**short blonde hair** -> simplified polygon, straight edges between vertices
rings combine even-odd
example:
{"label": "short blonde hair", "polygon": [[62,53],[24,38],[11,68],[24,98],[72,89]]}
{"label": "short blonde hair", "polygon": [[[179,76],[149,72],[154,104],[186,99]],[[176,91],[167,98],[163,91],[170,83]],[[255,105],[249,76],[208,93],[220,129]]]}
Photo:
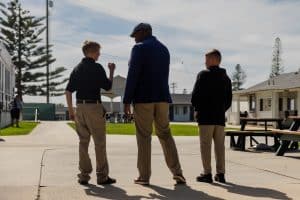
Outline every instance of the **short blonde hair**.
{"label": "short blonde hair", "polygon": [[86,55],[90,53],[93,53],[97,51],[101,48],[101,45],[98,43],[93,41],[87,40],[83,42],[82,48],[83,54]]}
{"label": "short blonde hair", "polygon": [[206,56],[211,57],[215,57],[220,63],[222,59],[222,56],[219,50],[215,49],[212,49],[212,50],[206,53]]}

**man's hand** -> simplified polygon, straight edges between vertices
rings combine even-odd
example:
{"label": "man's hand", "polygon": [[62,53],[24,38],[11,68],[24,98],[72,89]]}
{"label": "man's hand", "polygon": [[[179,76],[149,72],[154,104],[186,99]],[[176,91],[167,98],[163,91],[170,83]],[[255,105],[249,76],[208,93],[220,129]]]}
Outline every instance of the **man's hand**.
{"label": "man's hand", "polygon": [[69,119],[73,121],[75,121],[75,114],[72,101],[72,94],[71,92],[66,90],[65,93],[68,107],[69,115]]}
{"label": "man's hand", "polygon": [[198,116],[198,112],[196,110],[194,113],[194,120],[197,121]]}
{"label": "man's hand", "polygon": [[69,119],[73,121],[75,121],[75,114],[73,110],[72,110],[70,111],[69,112]]}
{"label": "man's hand", "polygon": [[128,115],[126,116],[131,115],[131,108],[130,104],[124,104],[124,111],[125,115]]}
{"label": "man's hand", "polygon": [[113,63],[108,63],[108,67],[110,71],[115,71],[116,65]]}

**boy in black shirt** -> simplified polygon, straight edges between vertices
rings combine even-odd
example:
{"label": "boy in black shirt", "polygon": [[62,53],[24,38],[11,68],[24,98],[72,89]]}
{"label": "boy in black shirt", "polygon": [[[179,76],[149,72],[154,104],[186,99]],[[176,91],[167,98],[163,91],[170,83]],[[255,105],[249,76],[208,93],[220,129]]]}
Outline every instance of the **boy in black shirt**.
{"label": "boy in black shirt", "polygon": [[197,77],[197,80],[194,87],[191,100],[196,112],[195,113],[196,118],[199,125],[201,154],[204,171],[204,173],[197,177],[197,181],[202,182],[212,182],[211,155],[211,148],[212,140],[214,140],[217,173],[214,180],[224,183],[225,181],[225,148],[224,144],[225,136],[224,130],[225,124],[225,111],[231,106],[232,98],[232,90],[231,81],[227,75],[225,69],[219,67],[221,60],[221,53],[215,49],[206,54],[206,65],[207,69],[200,72]]}

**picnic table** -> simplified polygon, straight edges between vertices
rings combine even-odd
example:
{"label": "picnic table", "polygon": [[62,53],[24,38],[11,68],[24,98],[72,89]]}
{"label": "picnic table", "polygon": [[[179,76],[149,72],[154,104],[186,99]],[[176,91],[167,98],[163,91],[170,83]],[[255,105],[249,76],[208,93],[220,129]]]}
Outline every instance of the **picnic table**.
{"label": "picnic table", "polygon": [[279,156],[283,156],[287,150],[288,150],[290,145],[292,146],[294,145],[298,150],[298,143],[300,140],[300,116],[290,116],[292,117],[288,117],[294,121],[289,129],[290,130],[273,130],[273,133],[278,137],[281,142],[280,146],[279,147],[276,152],[276,155]]}
{"label": "picnic table", "polygon": [[[276,122],[277,124],[277,128],[282,129],[282,123],[283,119],[279,118],[248,118],[242,117],[241,119],[240,117],[241,127],[239,131],[226,131],[226,135],[231,137],[230,142],[230,147],[235,150],[240,150],[245,151],[246,141],[246,137],[250,137],[250,146],[253,146],[253,142],[255,142],[256,144],[260,143],[253,137],[263,137],[267,138],[265,140],[266,144],[268,144],[268,137],[270,136],[274,138],[274,148],[277,149],[280,145],[279,141],[276,135],[275,136],[269,128],[268,130],[268,123],[271,122]],[[250,122],[264,122],[264,129],[260,130],[246,130],[246,125]],[[235,139],[236,135],[239,138]]]}

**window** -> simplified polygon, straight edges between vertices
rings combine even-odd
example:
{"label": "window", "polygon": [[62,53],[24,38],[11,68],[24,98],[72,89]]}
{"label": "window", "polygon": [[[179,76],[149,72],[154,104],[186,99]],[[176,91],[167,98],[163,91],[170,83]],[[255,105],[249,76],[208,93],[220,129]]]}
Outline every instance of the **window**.
{"label": "window", "polygon": [[279,108],[278,106],[279,111],[283,111],[283,98],[279,98]]}
{"label": "window", "polygon": [[263,99],[260,99],[260,111],[263,111]]}
{"label": "window", "polygon": [[271,98],[267,98],[265,99],[260,99],[260,111],[271,111],[272,101],[272,99]]}
{"label": "window", "polygon": [[288,98],[287,101],[287,110],[295,110],[295,99],[293,98]]}
{"label": "window", "polygon": [[255,97],[254,95],[251,95],[249,101],[249,110],[251,111],[255,111],[256,110],[256,106]]}
{"label": "window", "polygon": [[186,115],[188,111],[187,106],[184,106],[183,109],[183,114]]}
{"label": "window", "polygon": [[9,95],[11,94],[10,87],[11,83],[11,79],[10,72],[9,70],[5,70],[5,93]]}
{"label": "window", "polygon": [[3,107],[3,99],[4,101],[3,97],[4,99],[3,90],[3,74],[2,69],[3,71],[3,64],[0,59],[0,108],[2,111]]}
{"label": "window", "polygon": [[2,70],[2,63],[0,59],[0,94],[2,91],[3,87],[3,83]]}
{"label": "window", "polygon": [[173,106],[175,107],[175,114],[178,115],[179,114],[179,110],[177,106]]}

